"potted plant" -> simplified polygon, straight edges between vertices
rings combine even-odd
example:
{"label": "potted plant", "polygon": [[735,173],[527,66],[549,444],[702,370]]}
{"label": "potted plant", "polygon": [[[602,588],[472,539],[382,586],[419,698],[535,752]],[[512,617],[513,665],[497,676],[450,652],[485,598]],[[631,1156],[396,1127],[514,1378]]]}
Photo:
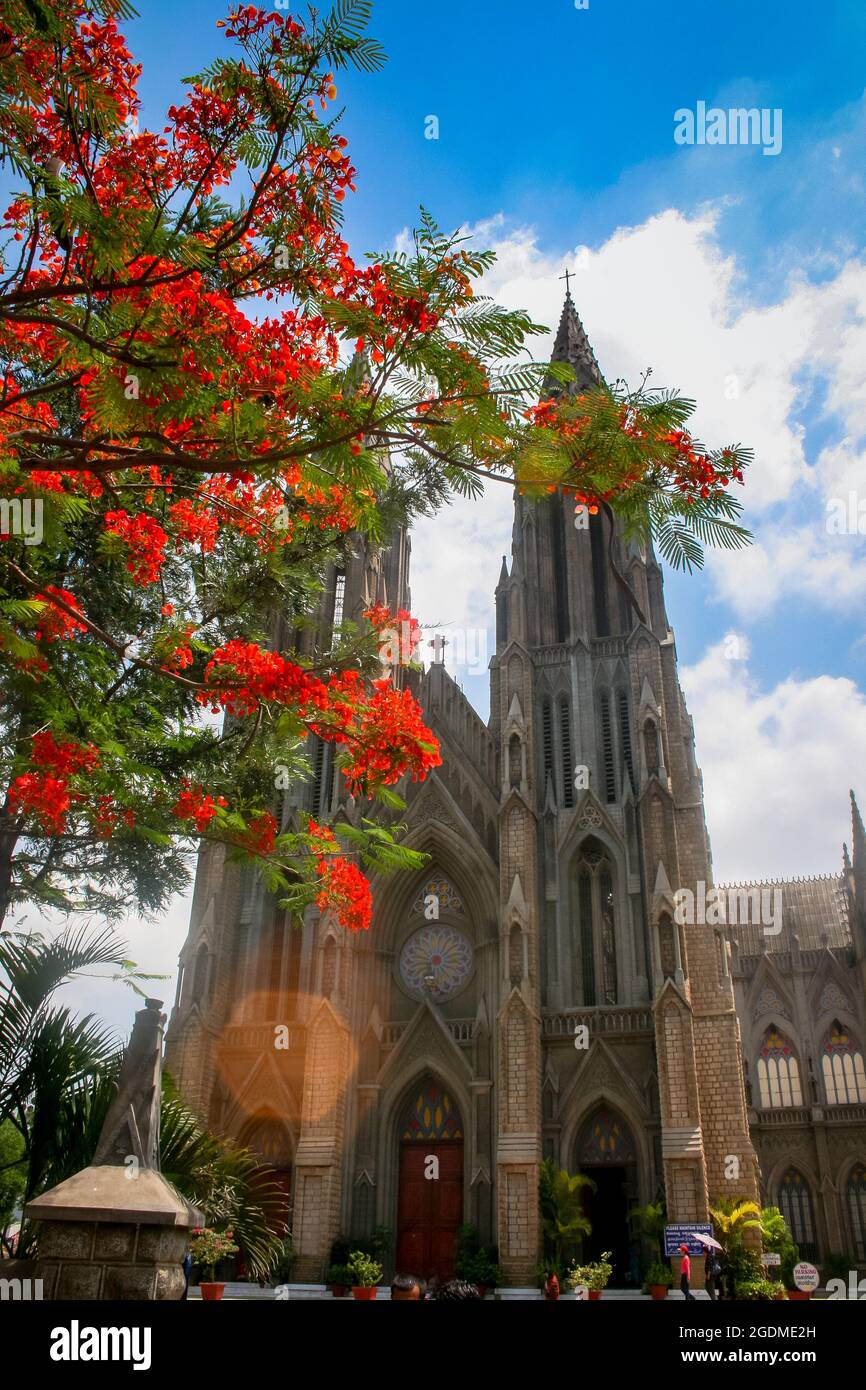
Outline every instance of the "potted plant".
{"label": "potted plant", "polygon": [[488,1289],[497,1287],[502,1277],[502,1272],[496,1260],[494,1248],[483,1247],[471,1254],[464,1254],[456,1263],[455,1269],[458,1277],[476,1285],[481,1298],[485,1297]]}
{"label": "potted plant", "polygon": [[570,1267],[567,1278],[567,1283],[570,1289],[575,1290],[579,1287],[586,1286],[589,1291],[589,1299],[595,1301],[601,1298],[603,1289],[607,1286],[613,1271],[611,1260],[611,1252],[602,1252],[601,1260],[583,1265],[575,1263]]}
{"label": "potted plant", "polygon": [[200,1280],[201,1298],[208,1301],[222,1300],[225,1284],[214,1281],[214,1268],[219,1261],[237,1253],[239,1248],[233,1241],[231,1231],[221,1233],[209,1228],[195,1228],[192,1233],[190,1248],[193,1264],[200,1267],[203,1275],[208,1274],[209,1278]]}
{"label": "potted plant", "polygon": [[346,1265],[334,1264],[329,1267],[326,1277],[326,1283],[330,1291],[335,1298],[345,1297],[353,1282],[353,1271]]}
{"label": "potted plant", "polygon": [[383,1276],[383,1265],[360,1250],[356,1250],[350,1253],[348,1264],[348,1270],[352,1279],[352,1288],[353,1298],[357,1300],[374,1300],[377,1295],[377,1286]]}
{"label": "potted plant", "polygon": [[666,1298],[669,1289],[673,1282],[673,1275],[669,1265],[661,1260],[656,1260],[648,1268],[645,1278],[645,1283],[653,1300],[660,1301]]}

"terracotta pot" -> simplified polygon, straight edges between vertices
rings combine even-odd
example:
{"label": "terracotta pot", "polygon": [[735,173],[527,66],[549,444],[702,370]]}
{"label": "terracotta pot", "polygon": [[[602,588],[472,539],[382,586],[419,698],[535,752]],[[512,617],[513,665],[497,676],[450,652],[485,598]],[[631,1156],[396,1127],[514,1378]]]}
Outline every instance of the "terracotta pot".
{"label": "terracotta pot", "polygon": [[353,1286],[352,1290],[353,1298],[360,1301],[368,1301],[375,1300],[377,1295],[377,1286],[367,1287],[359,1287]]}
{"label": "terracotta pot", "polygon": [[811,1291],[795,1290],[788,1290],[788,1299],[796,1301],[808,1301],[811,1297]]}
{"label": "terracotta pot", "polygon": [[225,1283],[207,1282],[200,1283],[201,1296],[204,1301],[217,1301],[222,1299],[225,1287]]}
{"label": "terracotta pot", "polygon": [[655,1285],[648,1285],[651,1296],[654,1301],[663,1301],[668,1295],[668,1285]]}
{"label": "terracotta pot", "polygon": [[342,1298],[346,1296],[348,1286],[335,1284],[328,1285],[329,1290],[335,1298]]}
{"label": "terracotta pot", "polygon": [[590,1289],[588,1292],[588,1297],[590,1301],[596,1301],[601,1299],[603,1290],[594,1290]]}
{"label": "terracotta pot", "polygon": [[487,1292],[487,1285],[478,1283],[476,1286],[480,1299],[484,1299]]}

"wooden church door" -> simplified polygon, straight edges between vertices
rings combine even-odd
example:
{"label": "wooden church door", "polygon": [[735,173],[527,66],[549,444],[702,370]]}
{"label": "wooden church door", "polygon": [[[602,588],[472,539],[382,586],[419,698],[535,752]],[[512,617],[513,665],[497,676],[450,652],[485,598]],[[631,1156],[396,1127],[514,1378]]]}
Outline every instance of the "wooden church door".
{"label": "wooden church door", "polygon": [[427,1080],[413,1097],[400,1126],[400,1153],[397,1258],[397,1270],[429,1278],[435,1274],[442,1282],[453,1277],[457,1230],[463,1221],[463,1130],[459,1112],[447,1092],[435,1081]]}

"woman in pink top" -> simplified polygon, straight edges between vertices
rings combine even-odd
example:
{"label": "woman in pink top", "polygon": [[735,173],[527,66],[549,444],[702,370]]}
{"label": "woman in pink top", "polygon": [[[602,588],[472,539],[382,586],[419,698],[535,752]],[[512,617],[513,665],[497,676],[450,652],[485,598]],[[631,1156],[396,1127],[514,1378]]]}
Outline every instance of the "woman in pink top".
{"label": "woman in pink top", "polygon": [[687,1246],[683,1244],[679,1248],[682,1255],[680,1279],[680,1287],[685,1299],[695,1301],[690,1291],[690,1258]]}

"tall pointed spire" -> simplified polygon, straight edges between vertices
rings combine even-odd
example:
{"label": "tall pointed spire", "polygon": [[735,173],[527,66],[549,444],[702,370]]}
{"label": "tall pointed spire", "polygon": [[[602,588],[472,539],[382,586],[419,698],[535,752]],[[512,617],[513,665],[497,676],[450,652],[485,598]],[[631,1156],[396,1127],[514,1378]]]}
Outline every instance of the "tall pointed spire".
{"label": "tall pointed spire", "polygon": [[[569,290],[566,295],[551,361],[566,362],[575,370],[576,380],[568,389],[577,392],[602,384],[602,376],[591,345],[574,304]],[[550,378],[546,387],[553,392],[559,391],[563,388]]]}
{"label": "tall pointed spire", "polygon": [[855,875],[862,876],[866,882],[866,830],[853,788],[850,793],[852,812],[852,858]]}

